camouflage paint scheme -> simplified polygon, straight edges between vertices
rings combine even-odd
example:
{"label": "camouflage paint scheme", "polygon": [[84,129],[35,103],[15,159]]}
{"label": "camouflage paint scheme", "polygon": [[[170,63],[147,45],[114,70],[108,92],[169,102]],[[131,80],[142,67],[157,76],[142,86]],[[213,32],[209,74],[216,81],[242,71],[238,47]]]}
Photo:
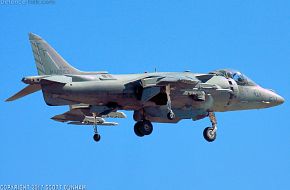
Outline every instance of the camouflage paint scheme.
{"label": "camouflage paint scheme", "polygon": [[[259,109],[271,107],[279,105],[283,103],[284,99],[273,91],[263,88],[256,84],[247,77],[238,71],[227,69],[216,70],[207,74],[192,73],[188,71],[182,72],[161,72],[134,74],[113,75],[105,71],[89,72],[84,72],[77,69],[68,64],[49,44],[37,35],[30,33],[29,36],[38,73],[38,76],[23,77],[22,81],[29,85],[6,101],[11,101],[37,91],[42,90],[46,105],[55,106],[69,105],[71,109],[67,112],[53,117],[54,120],[79,125],[95,125],[95,134],[97,134],[96,125],[118,125],[114,122],[106,122],[104,118],[125,118],[127,115],[117,110],[130,110],[134,111],[134,120],[137,122],[134,129],[137,136],[149,135],[152,131],[152,126],[151,122],[172,123],[176,123],[183,119],[187,119],[198,120],[210,116],[212,124],[212,130],[204,132],[205,138],[210,142],[214,140],[216,135],[216,120],[213,112],[221,112],[238,110]],[[207,135],[214,134],[214,139],[208,139]]]}

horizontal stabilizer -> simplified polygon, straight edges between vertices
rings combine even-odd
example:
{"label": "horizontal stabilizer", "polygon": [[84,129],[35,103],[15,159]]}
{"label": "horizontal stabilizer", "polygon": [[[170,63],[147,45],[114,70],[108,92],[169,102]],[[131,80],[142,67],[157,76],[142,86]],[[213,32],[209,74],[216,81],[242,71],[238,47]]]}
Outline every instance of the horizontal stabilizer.
{"label": "horizontal stabilizer", "polygon": [[35,92],[39,90],[41,90],[41,85],[39,84],[32,84],[34,85],[29,85],[27,86],[23,89],[11,97],[6,100],[6,102],[9,101],[13,101],[17,99],[21,98],[25,96]]}

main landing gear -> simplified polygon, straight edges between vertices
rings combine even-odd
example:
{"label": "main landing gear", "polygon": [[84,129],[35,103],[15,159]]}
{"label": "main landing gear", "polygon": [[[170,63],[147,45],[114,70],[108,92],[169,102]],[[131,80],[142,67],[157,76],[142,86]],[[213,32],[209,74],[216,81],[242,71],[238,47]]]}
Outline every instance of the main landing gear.
{"label": "main landing gear", "polygon": [[171,103],[170,90],[170,85],[166,86],[167,101],[167,108],[168,110],[167,117],[169,120],[173,120],[175,119],[175,115],[171,107]]}
{"label": "main landing gear", "polygon": [[153,130],[153,126],[151,122],[147,120],[144,120],[136,122],[136,124],[134,126],[134,131],[137,136],[142,137],[146,135],[150,135],[151,134]]}
{"label": "main landing gear", "polygon": [[93,113],[94,121],[94,134],[93,139],[97,142],[99,142],[101,138],[100,134],[98,132],[97,128],[96,113]]}
{"label": "main landing gear", "polygon": [[212,124],[212,127],[208,127],[204,129],[203,134],[203,135],[206,141],[207,140],[208,142],[212,142],[216,139],[217,133],[217,122],[214,112],[209,112],[209,117]]}

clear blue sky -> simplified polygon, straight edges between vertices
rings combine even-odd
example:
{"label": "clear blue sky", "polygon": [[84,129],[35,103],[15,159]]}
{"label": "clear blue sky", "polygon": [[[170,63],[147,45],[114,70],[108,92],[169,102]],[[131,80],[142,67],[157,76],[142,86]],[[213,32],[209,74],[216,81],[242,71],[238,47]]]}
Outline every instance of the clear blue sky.
{"label": "clear blue sky", "polygon": [[[54,5],[0,5],[0,38],[1,88],[0,101],[0,184],[84,184],[89,189],[123,189],[127,190],[160,189],[223,189],[289,189],[290,181],[290,136],[289,113],[290,89],[290,1],[245,0],[211,1],[207,0],[153,1],[146,0],[118,1],[82,1],[56,0]],[[93,131],[92,127],[71,126],[53,121],[49,118],[66,111],[68,107],[50,107],[45,104],[40,92],[11,103],[4,103],[5,99],[25,86],[20,80],[24,76],[37,74],[28,38],[28,32],[33,32],[43,37],[70,63],[81,70],[107,70],[111,73],[135,73],[147,71],[180,71],[207,72],[220,68],[234,68],[242,71],[263,87],[273,88],[287,100],[282,106],[261,110],[217,113],[219,128],[216,142],[209,144],[202,138],[203,128],[211,124],[208,119],[195,122],[186,120],[176,124],[154,124],[154,133],[146,138],[137,138],[133,131],[132,113],[126,112],[128,119],[116,121],[121,125],[114,128],[99,128],[103,139],[98,145],[92,140]]]}

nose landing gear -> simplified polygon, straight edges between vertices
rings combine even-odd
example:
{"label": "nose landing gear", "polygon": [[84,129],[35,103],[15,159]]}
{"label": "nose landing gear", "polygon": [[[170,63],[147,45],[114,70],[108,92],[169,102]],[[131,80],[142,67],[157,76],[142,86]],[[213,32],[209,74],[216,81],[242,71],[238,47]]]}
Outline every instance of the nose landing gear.
{"label": "nose landing gear", "polygon": [[206,127],[203,132],[203,135],[206,141],[207,140],[208,142],[212,142],[216,139],[217,133],[217,123],[216,118],[214,112],[209,112],[209,117],[212,124],[212,127]]}

